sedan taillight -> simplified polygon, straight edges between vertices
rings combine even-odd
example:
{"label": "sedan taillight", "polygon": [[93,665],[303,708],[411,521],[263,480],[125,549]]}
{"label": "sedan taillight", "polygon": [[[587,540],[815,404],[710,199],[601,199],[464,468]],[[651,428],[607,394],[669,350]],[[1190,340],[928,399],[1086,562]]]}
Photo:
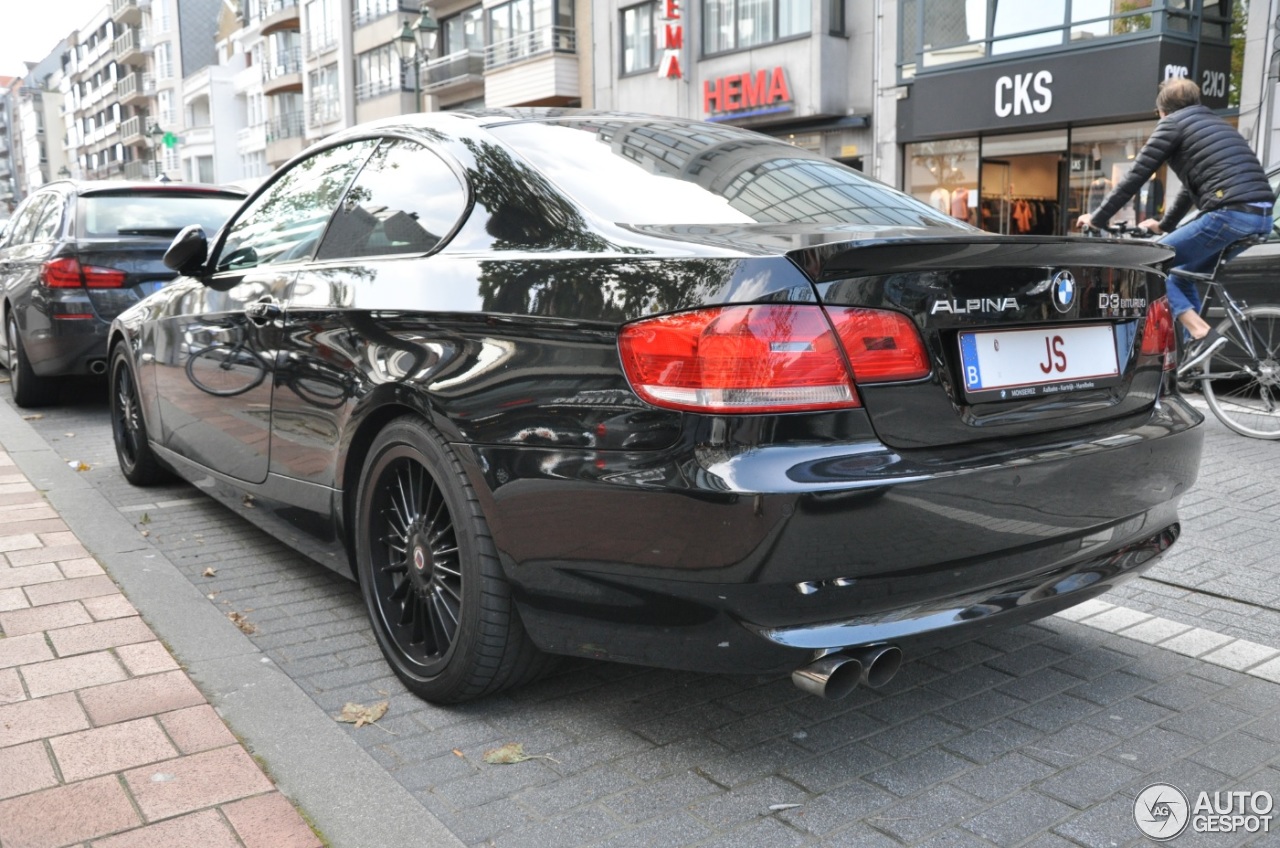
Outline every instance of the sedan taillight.
{"label": "sedan taillight", "polygon": [[41,269],[41,282],[49,288],[78,288],[84,285],[90,288],[123,288],[127,277],[124,271],[112,268],[88,265],[82,265],[75,257],[65,257],[45,262]]}
{"label": "sedan taillight", "polygon": [[859,407],[860,403],[848,365],[861,381],[912,379],[928,374],[927,361],[918,335],[907,317],[877,310],[834,308],[827,312],[817,305],[747,305],[709,308],[637,321],[624,327],[618,337],[623,368],[638,396],[657,407],[715,413],[778,413]]}
{"label": "sedan taillight", "polygon": [[1166,371],[1175,369],[1177,362],[1175,325],[1167,298],[1160,298],[1149,303],[1145,324],[1141,353],[1148,356],[1163,355],[1162,369]]}

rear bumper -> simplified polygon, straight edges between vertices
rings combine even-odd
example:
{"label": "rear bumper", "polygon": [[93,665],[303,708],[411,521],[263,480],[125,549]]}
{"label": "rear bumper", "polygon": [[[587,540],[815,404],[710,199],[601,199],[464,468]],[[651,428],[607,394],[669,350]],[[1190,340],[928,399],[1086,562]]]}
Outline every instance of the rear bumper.
{"label": "rear bumper", "polygon": [[96,361],[105,361],[107,340],[110,324],[97,318],[49,320],[47,316],[41,315],[39,321],[31,321],[24,342],[33,369],[38,376],[84,375],[92,373],[89,366]]}
{"label": "rear bumper", "polygon": [[1146,416],[1072,431],[1073,439],[931,452],[895,453],[877,442],[746,450],[736,454],[695,446],[675,449],[658,459],[590,452],[481,447],[463,448],[525,625],[538,645],[552,652],[707,671],[781,671],[793,668],[820,650],[886,641],[905,646],[963,638],[965,632],[1026,622],[1088,599],[1149,567],[1178,538],[1177,501],[1195,481],[1201,449],[1200,415],[1175,396]]}

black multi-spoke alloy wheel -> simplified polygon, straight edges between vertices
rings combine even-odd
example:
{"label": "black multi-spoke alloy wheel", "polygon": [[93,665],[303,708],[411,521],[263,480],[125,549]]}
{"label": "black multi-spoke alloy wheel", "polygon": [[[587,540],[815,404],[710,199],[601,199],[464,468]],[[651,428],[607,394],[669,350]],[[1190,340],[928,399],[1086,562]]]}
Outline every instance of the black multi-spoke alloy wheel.
{"label": "black multi-spoke alloy wheel", "polygon": [[117,343],[111,358],[110,387],[112,431],[119,464],[125,478],[134,485],[147,486],[167,481],[171,475],[159,462],[149,444],[135,376],[124,345]]}
{"label": "black multi-spoke alloy wheel", "polygon": [[27,408],[48,405],[58,400],[58,385],[55,380],[38,376],[34,373],[19,335],[16,318],[11,312],[6,321],[6,339],[8,370],[13,398],[17,406]]}
{"label": "black multi-spoke alloy wheel", "polygon": [[464,701],[524,683],[543,671],[548,660],[527,637],[501,572],[485,518],[457,457],[436,431],[417,417],[402,417],[390,423],[373,442],[360,482],[355,520],[357,568],[368,611],[382,652],[405,685],[424,699],[442,703]]}

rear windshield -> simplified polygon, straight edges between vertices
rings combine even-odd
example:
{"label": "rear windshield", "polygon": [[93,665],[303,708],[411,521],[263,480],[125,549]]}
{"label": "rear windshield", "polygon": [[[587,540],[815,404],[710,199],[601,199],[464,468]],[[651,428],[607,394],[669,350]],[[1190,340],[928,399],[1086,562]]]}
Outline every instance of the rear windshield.
{"label": "rear windshield", "polygon": [[154,236],[171,237],[188,225],[199,224],[211,237],[240,205],[242,198],[232,195],[165,191],[152,193],[138,192],[82,196],[79,201],[77,220],[78,236],[82,238],[121,236]]}
{"label": "rear windshield", "polygon": [[585,120],[557,122],[527,122],[493,126],[490,131],[522,155],[582,206],[607,220],[631,225],[770,223],[854,224],[884,226],[967,228],[931,207],[835,161],[760,134],[717,125],[678,122]]}

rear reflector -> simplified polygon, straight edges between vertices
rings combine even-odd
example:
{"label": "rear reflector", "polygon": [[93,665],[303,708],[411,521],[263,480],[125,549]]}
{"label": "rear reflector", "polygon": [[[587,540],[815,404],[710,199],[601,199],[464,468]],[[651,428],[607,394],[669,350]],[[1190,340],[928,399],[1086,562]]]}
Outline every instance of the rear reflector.
{"label": "rear reflector", "polygon": [[1177,361],[1175,328],[1170,306],[1167,298],[1160,298],[1149,303],[1145,322],[1141,350],[1142,355],[1151,356],[1163,355],[1162,369],[1167,371],[1176,368]]}
{"label": "rear reflector", "polygon": [[91,320],[96,317],[90,313],[54,313],[49,316],[55,320]]}
{"label": "rear reflector", "polygon": [[[838,337],[821,306],[811,305],[746,305],[709,308],[643,320],[625,326],[619,334],[619,349],[625,373],[639,397],[656,406],[689,411],[721,413],[778,413],[859,407],[860,403],[841,343],[855,346],[857,355],[852,358],[863,363],[874,380],[909,379],[897,376],[893,363],[901,361],[909,338],[914,340],[920,361],[925,357],[913,327],[909,337],[896,322],[877,320],[888,313],[859,309],[833,309],[830,315],[842,332]],[[913,365],[911,376],[922,376]]]}
{"label": "rear reflector", "polygon": [[84,285],[90,288],[123,288],[126,280],[125,272],[117,269],[90,265],[83,265],[73,257],[65,257],[45,262],[41,270],[41,281],[50,288],[79,288]]}

